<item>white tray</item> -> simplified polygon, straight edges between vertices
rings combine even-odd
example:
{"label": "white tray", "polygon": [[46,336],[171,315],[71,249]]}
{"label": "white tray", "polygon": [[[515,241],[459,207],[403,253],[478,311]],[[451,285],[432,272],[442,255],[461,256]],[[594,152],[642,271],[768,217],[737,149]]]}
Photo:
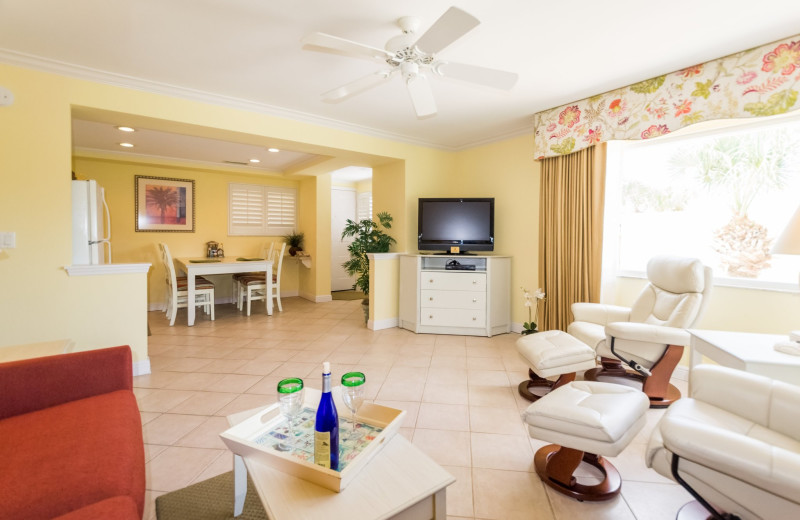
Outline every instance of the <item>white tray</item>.
{"label": "white tray", "polygon": [[[280,413],[277,402],[219,435],[231,451],[238,455],[268,465],[288,474],[304,479],[331,490],[338,492],[344,489],[360,470],[379,452],[387,440],[397,433],[404,417],[405,411],[365,402],[360,408],[356,418],[356,422],[383,429],[379,432],[371,432],[369,443],[358,452],[353,459],[339,462],[345,467],[340,471],[327,469],[277,449],[268,443],[255,442],[267,437],[287,421]],[[350,418],[351,414],[342,401],[340,387],[334,387],[332,391],[340,421],[339,439],[341,443],[350,430],[351,425]],[[321,396],[321,391],[306,387],[304,398],[304,408],[316,410]]]}

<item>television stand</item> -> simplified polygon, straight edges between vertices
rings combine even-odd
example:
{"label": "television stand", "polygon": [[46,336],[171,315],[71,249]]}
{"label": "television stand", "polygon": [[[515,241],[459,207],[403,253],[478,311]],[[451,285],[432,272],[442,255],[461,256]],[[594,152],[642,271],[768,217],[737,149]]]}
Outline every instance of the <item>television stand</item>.
{"label": "television stand", "polygon": [[[460,255],[400,255],[399,327],[419,333],[484,336],[491,336],[510,332],[511,321],[510,312],[510,257],[500,256],[471,255],[467,257]],[[447,265],[454,260],[458,262],[458,270]]]}
{"label": "television stand", "polygon": [[439,256],[443,255],[450,256],[476,256],[476,253],[473,253],[468,251],[464,251],[462,252],[457,253],[443,252],[438,252],[434,253],[434,256]]}

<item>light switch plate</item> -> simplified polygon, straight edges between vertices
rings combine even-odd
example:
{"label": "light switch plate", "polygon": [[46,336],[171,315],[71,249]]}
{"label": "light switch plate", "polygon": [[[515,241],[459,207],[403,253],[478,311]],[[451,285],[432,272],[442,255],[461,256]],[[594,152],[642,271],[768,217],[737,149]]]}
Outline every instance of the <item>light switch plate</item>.
{"label": "light switch plate", "polygon": [[11,249],[16,247],[16,241],[15,232],[0,232],[0,249]]}

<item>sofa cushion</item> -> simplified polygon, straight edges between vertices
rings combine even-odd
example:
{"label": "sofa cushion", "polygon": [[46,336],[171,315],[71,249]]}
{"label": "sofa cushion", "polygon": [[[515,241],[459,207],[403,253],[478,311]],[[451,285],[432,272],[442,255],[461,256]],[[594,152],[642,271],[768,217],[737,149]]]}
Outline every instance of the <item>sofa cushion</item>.
{"label": "sofa cushion", "polygon": [[117,497],[109,498],[63,515],[53,519],[55,520],[141,520],[136,504],[132,498],[128,496],[119,496]]}
{"label": "sofa cushion", "polygon": [[2,466],[0,473],[0,500],[5,518],[33,520],[53,518],[119,495],[128,495],[134,500],[140,518],[144,507],[145,472],[141,421],[134,394],[128,390],[120,390],[6,418],[0,422],[0,459]]}

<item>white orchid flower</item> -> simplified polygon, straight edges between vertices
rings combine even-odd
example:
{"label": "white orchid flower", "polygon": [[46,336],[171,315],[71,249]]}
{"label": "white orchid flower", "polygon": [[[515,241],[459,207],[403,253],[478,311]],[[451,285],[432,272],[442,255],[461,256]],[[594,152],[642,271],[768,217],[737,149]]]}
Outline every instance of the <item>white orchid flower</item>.
{"label": "white orchid flower", "polygon": [[535,298],[540,299],[540,300],[545,298],[545,294],[541,288],[538,288],[534,294]]}

